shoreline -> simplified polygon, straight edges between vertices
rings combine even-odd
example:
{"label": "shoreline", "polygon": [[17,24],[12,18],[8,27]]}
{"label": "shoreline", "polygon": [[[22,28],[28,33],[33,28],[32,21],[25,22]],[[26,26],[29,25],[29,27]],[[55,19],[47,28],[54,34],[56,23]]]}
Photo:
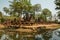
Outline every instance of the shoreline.
{"label": "shoreline", "polygon": [[[33,32],[36,33],[38,28],[44,28],[45,27],[46,29],[48,29],[46,30],[47,31],[47,30],[54,30],[60,28],[60,25],[59,24],[49,24],[47,25],[47,24],[44,24],[42,25],[42,24],[39,24],[38,25],[36,24],[36,25],[32,25],[32,26],[23,26],[17,29],[13,29],[12,30],[7,28],[7,29],[3,30],[5,27],[4,27],[5,26],[0,24],[0,31],[6,31],[9,32],[10,31],[10,32],[21,32],[24,33],[25,32],[25,33],[32,33]],[[1,26],[3,26],[2,28]],[[1,30],[2,29],[2,30]]]}
{"label": "shoreline", "polygon": [[[22,25],[22,27],[31,28],[43,27],[46,27],[48,29],[53,29],[58,27],[59,25],[60,27],[60,24],[34,24],[29,26],[27,25]],[[0,24],[0,29],[3,28],[4,28],[6,27],[2,24]]]}

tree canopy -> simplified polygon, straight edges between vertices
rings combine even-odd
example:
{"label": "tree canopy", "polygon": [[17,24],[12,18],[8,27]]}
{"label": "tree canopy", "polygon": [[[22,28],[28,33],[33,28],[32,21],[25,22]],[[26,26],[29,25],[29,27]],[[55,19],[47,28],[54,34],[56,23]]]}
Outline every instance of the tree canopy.
{"label": "tree canopy", "polygon": [[60,20],[60,11],[59,12],[58,10],[57,15]]}
{"label": "tree canopy", "polygon": [[45,8],[42,10],[42,13],[44,16],[45,17],[44,20],[47,21],[47,17],[48,17],[52,16],[51,11],[49,9]]}
{"label": "tree canopy", "polygon": [[0,10],[0,17],[2,17],[2,12]]}

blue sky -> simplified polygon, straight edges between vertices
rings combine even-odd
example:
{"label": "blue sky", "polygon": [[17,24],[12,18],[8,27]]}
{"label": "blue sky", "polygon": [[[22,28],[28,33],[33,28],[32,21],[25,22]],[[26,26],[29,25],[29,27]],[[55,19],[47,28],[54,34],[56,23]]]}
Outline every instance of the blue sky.
{"label": "blue sky", "polygon": [[[54,3],[54,0],[31,0],[31,2],[33,5],[36,4],[41,4],[42,9],[47,8],[53,13],[51,14],[55,14],[56,12],[55,7],[56,7]],[[0,11],[4,12],[3,11],[3,7],[9,7],[9,2],[7,2],[11,0],[0,0]]]}

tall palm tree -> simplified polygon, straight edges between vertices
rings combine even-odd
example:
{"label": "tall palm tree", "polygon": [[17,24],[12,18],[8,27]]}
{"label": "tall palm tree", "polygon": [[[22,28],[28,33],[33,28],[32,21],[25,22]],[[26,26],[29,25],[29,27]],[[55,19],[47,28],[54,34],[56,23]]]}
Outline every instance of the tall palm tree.
{"label": "tall palm tree", "polygon": [[47,21],[47,17],[50,17],[51,15],[51,11],[48,9],[46,8],[42,10],[42,14],[46,17],[44,18],[45,22]]}
{"label": "tall palm tree", "polygon": [[27,0],[12,0],[14,1],[13,2],[9,2],[13,4],[10,4],[10,8],[16,13],[17,11],[18,14],[18,18],[22,13],[24,11],[30,12],[32,5],[31,7],[30,0],[29,1]]}
{"label": "tall palm tree", "polygon": [[36,20],[37,18],[36,11],[38,15],[38,11],[39,13],[41,10],[41,5],[40,4],[36,4],[34,5],[33,6],[33,10],[34,14],[33,14],[35,17]]}
{"label": "tall palm tree", "polygon": [[39,4],[35,4],[33,7],[34,11],[39,12],[41,11],[41,5]]}

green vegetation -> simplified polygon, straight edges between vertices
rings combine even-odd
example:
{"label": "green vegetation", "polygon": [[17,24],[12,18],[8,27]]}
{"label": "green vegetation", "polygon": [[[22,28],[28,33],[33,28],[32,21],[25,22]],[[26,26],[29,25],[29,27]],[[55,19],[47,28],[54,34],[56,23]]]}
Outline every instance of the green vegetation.
{"label": "green vegetation", "polygon": [[[4,13],[0,12],[0,23],[2,19],[3,20],[10,19],[11,20],[17,18],[15,19],[19,19],[19,17],[21,22],[22,20],[20,19],[23,19],[26,23],[28,21],[29,22],[34,21],[34,23],[37,22],[38,23],[39,22],[43,22],[47,23],[48,22],[52,22],[52,12],[48,9],[46,8],[42,9],[41,4],[37,4],[33,5],[31,4],[31,0],[15,0],[11,1],[8,2],[10,2],[9,7],[10,8],[4,7],[3,9],[5,13],[9,15],[8,17],[6,14],[6,16],[2,14]],[[60,12],[56,12],[59,14],[56,16],[60,18]],[[22,16],[23,16],[24,17],[22,17]]]}
{"label": "green vegetation", "polygon": [[[55,0],[55,2],[56,8],[54,9],[59,10],[57,13],[57,16],[59,20],[60,18],[60,10],[59,11],[60,8],[60,0]],[[60,22],[56,20],[59,24]]]}
{"label": "green vegetation", "polygon": [[46,8],[42,10],[42,13],[44,16],[45,17],[44,20],[47,21],[47,17],[51,17],[52,15],[51,16],[51,11],[48,9]]}
{"label": "green vegetation", "polygon": [[[7,33],[11,39],[12,38],[13,40],[25,40],[26,39],[26,40],[35,40],[34,36],[37,34],[42,34],[43,35],[43,37],[46,40],[50,39],[52,37],[52,34],[51,34],[52,32],[50,33],[50,31],[49,31],[50,29],[49,29],[48,30],[45,28],[45,26],[41,28],[39,28],[39,27],[35,29],[34,28],[32,29],[30,28],[30,29],[34,31],[34,30],[36,30],[37,32],[34,33],[32,32],[32,33],[24,33],[25,32],[21,33],[21,32],[16,32],[16,33],[13,33],[13,32],[10,34],[9,31],[14,31],[15,32],[17,28],[17,26],[20,28],[20,25],[24,25],[25,24],[28,25],[28,24],[34,24],[34,23],[37,23],[38,24],[38,23],[45,23],[46,24],[46,23],[49,23],[52,22],[52,23],[58,23],[58,20],[55,19],[54,21],[52,21],[52,12],[49,9],[45,8],[43,10],[41,6],[41,4],[35,4],[35,5],[33,5],[31,4],[31,0],[13,0],[13,1],[9,1],[11,3],[9,4],[9,8],[5,7],[3,9],[5,13],[8,14],[8,16],[7,15],[3,15],[3,12],[0,11],[0,23],[4,24],[5,23],[5,25],[7,25],[7,27],[4,28],[5,31],[8,31]],[[60,19],[60,11],[57,12],[57,17]],[[0,39],[1,39],[1,37],[4,34],[3,32],[0,32]],[[26,35],[28,35],[29,34],[32,35],[33,37],[30,38],[30,37],[28,36],[27,38]],[[21,29],[29,29],[29,27],[27,28],[22,27]],[[18,35],[20,37],[16,38],[17,33],[18,33]],[[20,31],[20,30],[17,30]],[[11,26],[11,25],[13,25]],[[16,26],[16,25],[18,25]],[[10,28],[12,28],[10,29]],[[56,16],[56,15],[55,16]],[[19,25],[18,24],[19,24]],[[54,25],[53,26],[54,26]],[[8,28],[9,27],[9,28]],[[21,35],[22,34],[22,35]],[[26,38],[25,37],[26,37]],[[28,37],[29,37],[29,38]]]}
{"label": "green vegetation", "polygon": [[60,0],[55,0],[55,1],[56,8],[54,9],[60,9]]}
{"label": "green vegetation", "polygon": [[60,18],[60,11],[58,11],[57,13],[58,15],[59,20]]}

